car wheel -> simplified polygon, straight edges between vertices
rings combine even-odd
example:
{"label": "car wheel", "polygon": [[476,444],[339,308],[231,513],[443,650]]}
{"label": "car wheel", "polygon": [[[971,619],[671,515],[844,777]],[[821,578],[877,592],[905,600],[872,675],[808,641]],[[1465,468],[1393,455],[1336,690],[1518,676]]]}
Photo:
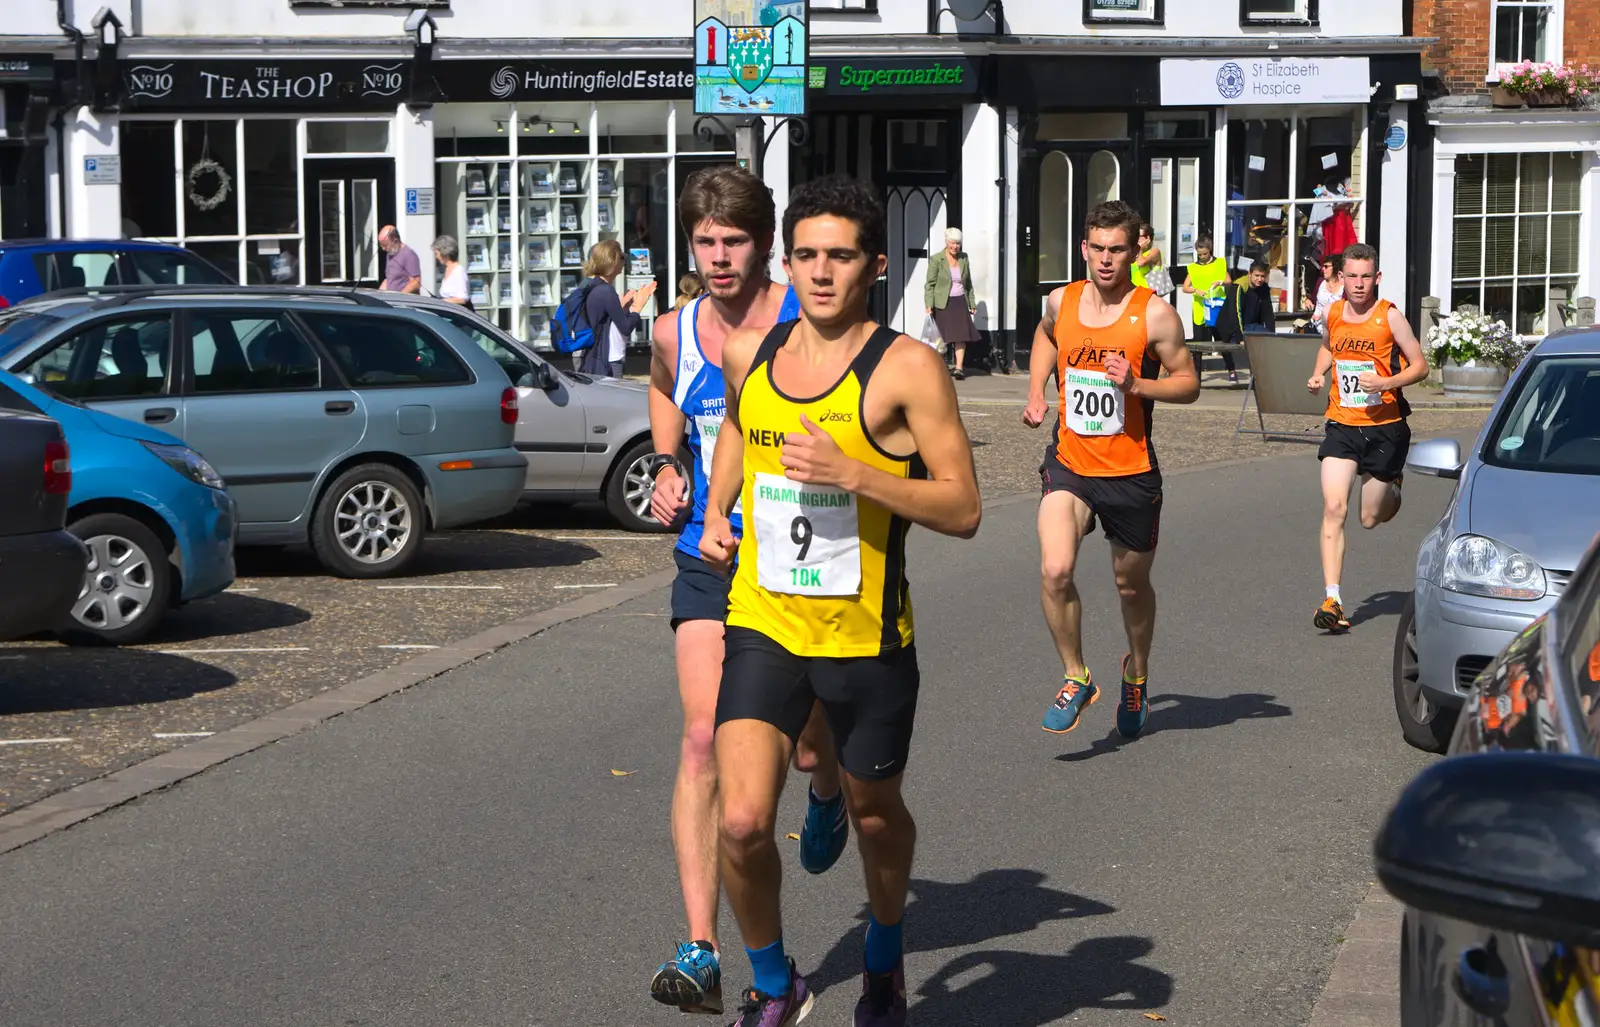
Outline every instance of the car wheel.
{"label": "car wheel", "polygon": [[627,449],[613,467],[605,487],[604,500],[609,513],[625,530],[644,533],[660,533],[673,530],[674,526],[661,524],[649,513],[654,484],[649,472],[649,465],[655,450],[651,440],[644,439]]}
{"label": "car wheel", "polygon": [[330,572],[346,578],[368,579],[395,576],[403,573],[419,552],[424,538],[426,514],[419,491],[409,477],[391,465],[376,463],[356,466],[340,475],[324,492],[315,512],[311,536],[312,549],[319,560]]}
{"label": "car wheel", "polygon": [[79,597],[73,605],[70,623],[60,632],[63,640],[72,645],[125,645],[139,642],[153,631],[168,611],[173,574],[166,547],[150,529],[134,518],[113,512],[86,516],[68,525],[68,530],[82,541],[89,551],[89,563]]}
{"label": "car wheel", "polygon": [[1408,743],[1427,752],[1442,753],[1448,749],[1459,711],[1439,705],[1421,686],[1415,620],[1415,597],[1409,600],[1401,616],[1396,636],[1393,666],[1393,684],[1395,707],[1403,735]]}

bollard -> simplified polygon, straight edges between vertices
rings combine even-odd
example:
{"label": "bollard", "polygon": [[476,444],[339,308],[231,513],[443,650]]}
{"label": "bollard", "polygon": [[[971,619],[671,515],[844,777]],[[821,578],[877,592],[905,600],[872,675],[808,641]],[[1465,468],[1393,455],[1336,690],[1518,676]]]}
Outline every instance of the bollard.
{"label": "bollard", "polygon": [[[1426,350],[1429,332],[1439,319],[1440,298],[1432,296],[1422,297],[1417,336]],[[1442,384],[1441,369],[1437,367],[1431,367],[1427,381],[1434,384]]]}
{"label": "bollard", "polygon": [[1576,303],[1575,323],[1577,326],[1590,327],[1594,326],[1596,322],[1596,300],[1592,297],[1579,297]]}

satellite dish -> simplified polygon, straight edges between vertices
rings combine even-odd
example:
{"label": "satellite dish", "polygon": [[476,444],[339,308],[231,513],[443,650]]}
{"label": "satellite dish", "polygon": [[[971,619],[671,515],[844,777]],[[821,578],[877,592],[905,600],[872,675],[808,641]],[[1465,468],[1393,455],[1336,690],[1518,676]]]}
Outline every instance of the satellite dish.
{"label": "satellite dish", "polygon": [[960,21],[976,21],[992,6],[992,0],[946,0],[946,8]]}

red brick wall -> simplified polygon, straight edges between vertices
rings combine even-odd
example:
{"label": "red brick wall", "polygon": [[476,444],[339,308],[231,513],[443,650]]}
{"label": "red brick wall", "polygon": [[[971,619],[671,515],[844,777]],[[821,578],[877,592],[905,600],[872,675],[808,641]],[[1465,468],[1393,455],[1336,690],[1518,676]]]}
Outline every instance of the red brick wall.
{"label": "red brick wall", "polygon": [[[1490,0],[1413,0],[1413,34],[1440,40],[1423,52],[1424,69],[1432,68],[1438,72],[1447,92],[1454,94],[1482,92],[1489,64]],[[1563,30],[1562,58],[1568,62],[1600,67],[1600,0],[1564,0],[1565,20]]]}

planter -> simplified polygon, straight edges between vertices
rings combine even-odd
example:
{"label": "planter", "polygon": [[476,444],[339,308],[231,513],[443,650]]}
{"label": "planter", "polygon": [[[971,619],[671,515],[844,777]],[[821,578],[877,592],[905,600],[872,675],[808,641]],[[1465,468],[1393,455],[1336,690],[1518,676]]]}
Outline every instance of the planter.
{"label": "planter", "polygon": [[1499,85],[1494,85],[1490,87],[1489,93],[1492,105],[1497,108],[1520,108],[1525,106],[1523,97]]}
{"label": "planter", "polygon": [[1525,94],[1525,99],[1529,107],[1564,107],[1568,105],[1571,98],[1562,90],[1542,90]]}
{"label": "planter", "polygon": [[1500,394],[1507,382],[1509,374],[1506,368],[1495,365],[1465,367],[1457,364],[1452,360],[1447,360],[1441,369],[1444,396],[1455,398],[1476,398],[1491,399]]}

